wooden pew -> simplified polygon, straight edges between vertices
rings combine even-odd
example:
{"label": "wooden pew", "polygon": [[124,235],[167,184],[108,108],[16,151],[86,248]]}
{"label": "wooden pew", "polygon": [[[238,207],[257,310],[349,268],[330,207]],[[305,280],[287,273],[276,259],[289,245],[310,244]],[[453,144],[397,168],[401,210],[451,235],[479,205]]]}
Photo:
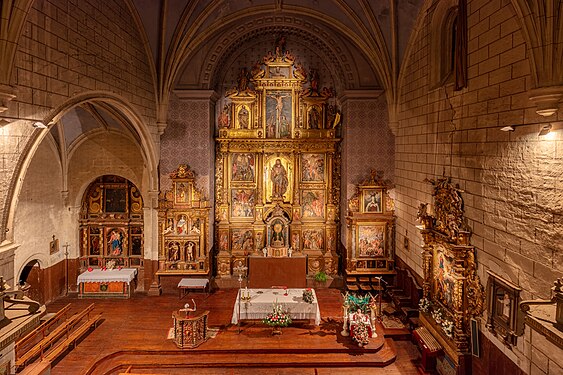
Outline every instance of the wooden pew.
{"label": "wooden pew", "polygon": [[62,323],[56,328],[31,348],[24,354],[15,360],[16,369],[20,369],[26,366],[27,363],[39,357],[43,358],[45,352],[64,336],[69,337],[71,331],[85,316],[89,316],[94,307],[93,303],[81,312],[73,315],[68,319]]}
{"label": "wooden pew", "polygon": [[40,341],[44,339],[57,324],[60,324],[61,320],[66,320],[68,314],[70,309],[71,304],[67,304],[67,305],[57,312],[54,316],[37,327],[32,331],[22,338],[17,340],[15,344],[15,352],[16,360],[18,359],[27,352],[35,345]]}

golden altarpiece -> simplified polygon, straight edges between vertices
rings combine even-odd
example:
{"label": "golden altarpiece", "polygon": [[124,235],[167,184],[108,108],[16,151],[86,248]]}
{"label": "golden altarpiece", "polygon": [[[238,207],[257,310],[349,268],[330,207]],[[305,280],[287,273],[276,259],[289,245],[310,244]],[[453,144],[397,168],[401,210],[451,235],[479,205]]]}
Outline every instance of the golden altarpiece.
{"label": "golden altarpiece", "polygon": [[453,361],[456,373],[463,373],[470,366],[472,334],[476,335],[475,328],[472,333],[471,324],[477,322],[473,319],[482,315],[484,308],[484,289],[476,273],[475,248],[470,243],[471,234],[464,221],[462,191],[452,183],[450,178],[443,177],[436,180],[427,180],[433,185],[434,215],[427,213],[427,204],[421,203],[416,217],[421,224],[419,228],[424,240],[423,251],[423,270],[424,274],[423,295],[420,305],[420,322],[442,346],[446,355]]}
{"label": "golden altarpiece", "polygon": [[394,274],[394,201],[389,195],[388,190],[392,187],[382,179],[382,173],[372,170],[369,177],[364,181],[356,186],[356,192],[348,201],[347,230],[347,247],[346,270],[347,275],[377,275]]}
{"label": "golden altarpiece", "polygon": [[216,183],[215,200],[216,240],[218,245],[217,272],[219,276],[233,275],[233,268],[245,264],[248,255],[288,256],[308,256],[308,275],[322,270],[333,275],[337,273],[338,263],[336,254],[338,239],[337,223],[340,191],[340,162],[339,139],[334,131],[341,117],[335,105],[329,103],[334,93],[325,87],[319,90],[319,78],[316,72],[307,73],[279,38],[274,54],[270,52],[251,69],[241,68],[237,86],[226,93],[224,106],[218,117],[218,136],[216,140]]}
{"label": "golden altarpiece", "polygon": [[198,189],[195,183],[195,173],[185,164],[180,166],[169,175],[173,185],[171,189],[160,194],[158,211],[160,236],[159,237],[159,269],[156,275],[209,275],[210,268],[208,232],[210,209],[209,203]]}
{"label": "golden altarpiece", "polygon": [[103,175],[92,182],[85,192],[80,213],[80,266],[83,270],[87,268],[122,267],[144,267],[143,203],[141,194],[137,187],[125,178],[113,175]]}

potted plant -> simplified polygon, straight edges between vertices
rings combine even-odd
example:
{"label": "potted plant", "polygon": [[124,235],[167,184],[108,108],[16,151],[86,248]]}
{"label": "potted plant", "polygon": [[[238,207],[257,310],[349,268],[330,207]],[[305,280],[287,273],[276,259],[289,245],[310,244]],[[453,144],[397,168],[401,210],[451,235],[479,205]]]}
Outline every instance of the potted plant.
{"label": "potted plant", "polygon": [[318,271],[314,276],[314,282],[320,285],[324,285],[328,279],[328,278],[327,274],[323,271]]}

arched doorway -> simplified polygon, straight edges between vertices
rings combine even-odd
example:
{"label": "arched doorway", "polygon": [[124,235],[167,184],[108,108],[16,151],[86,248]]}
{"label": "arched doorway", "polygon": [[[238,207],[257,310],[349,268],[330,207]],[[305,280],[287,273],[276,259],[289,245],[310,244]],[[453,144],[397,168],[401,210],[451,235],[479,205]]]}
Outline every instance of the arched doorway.
{"label": "arched doorway", "polygon": [[80,215],[80,266],[84,269],[89,268],[120,267],[143,267],[144,255],[143,224],[143,202],[140,191],[130,180],[114,175],[104,175],[94,180],[86,190],[83,197]]}
{"label": "arched doorway", "polygon": [[46,302],[45,295],[43,288],[44,281],[43,278],[44,273],[41,268],[39,261],[35,259],[28,262],[23,268],[18,278],[18,284],[21,285],[28,284],[29,288],[26,294],[29,298],[42,304]]}

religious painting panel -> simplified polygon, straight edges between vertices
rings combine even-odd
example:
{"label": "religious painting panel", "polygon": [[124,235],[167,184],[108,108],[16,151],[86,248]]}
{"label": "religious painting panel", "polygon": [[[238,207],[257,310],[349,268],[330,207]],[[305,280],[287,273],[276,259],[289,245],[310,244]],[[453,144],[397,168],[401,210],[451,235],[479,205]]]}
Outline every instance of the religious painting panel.
{"label": "religious painting panel", "polygon": [[255,155],[252,153],[233,153],[232,157],[231,168],[231,182],[255,182]]}
{"label": "religious painting panel", "polygon": [[254,236],[252,230],[242,229],[233,229],[231,237],[231,245],[232,251],[241,251],[249,253],[253,251],[254,241]]}
{"label": "religious painting panel", "polygon": [[231,218],[254,218],[255,194],[253,189],[231,189]]}
{"label": "religious painting panel", "polygon": [[53,239],[54,240],[50,241],[49,252],[51,255],[54,254],[59,251],[59,240],[55,238],[54,234],[53,237]]}
{"label": "religious painting panel", "polygon": [[185,214],[180,214],[176,216],[176,221],[175,234],[180,235],[187,235],[188,233],[188,225],[189,225],[187,217]]}
{"label": "religious painting panel", "polygon": [[88,255],[93,256],[100,256],[102,253],[103,244],[102,235],[102,227],[89,227],[88,251],[88,252],[87,256]]}
{"label": "religious painting panel", "polygon": [[370,257],[385,256],[385,224],[377,223],[364,223],[358,224],[356,248],[358,249],[358,257]]}
{"label": "religious painting panel", "polygon": [[324,154],[303,154],[302,157],[301,170],[302,168],[301,179],[302,182],[324,182],[325,158]]}
{"label": "religious painting panel", "polygon": [[189,186],[187,182],[180,181],[174,183],[175,197],[175,203],[178,204],[184,204],[189,202],[190,195]]}
{"label": "religious painting panel", "polygon": [[268,90],[266,93],[265,113],[266,123],[266,138],[289,138],[291,134],[293,106],[291,90]]}
{"label": "religious painting panel", "polygon": [[106,236],[107,256],[124,256],[126,247],[126,240],[127,236],[124,228],[106,228]]}
{"label": "religious painting panel", "polygon": [[454,266],[453,258],[446,255],[444,249],[441,245],[434,249],[433,260],[433,272],[432,285],[435,299],[445,305],[448,309],[453,310],[454,308],[454,301],[453,297],[455,282],[453,275],[453,264]]}
{"label": "religious painting panel", "polygon": [[142,256],[143,254],[143,247],[142,228],[140,227],[130,227],[130,234],[131,252],[131,256]]}
{"label": "religious painting panel", "polygon": [[302,219],[324,219],[324,213],[325,203],[324,190],[302,190],[302,197],[301,201],[302,205]]}
{"label": "religious painting panel", "polygon": [[382,189],[364,189],[362,193],[362,213],[382,213]]}
{"label": "religious painting panel", "polygon": [[113,213],[123,213],[127,212],[127,204],[128,206],[127,198],[128,196],[126,188],[106,188],[105,191],[104,208],[104,212]]}
{"label": "religious painting panel", "polygon": [[324,229],[307,229],[303,231],[303,250],[324,250]]}
{"label": "religious painting panel", "polygon": [[487,296],[488,300],[487,323],[486,325],[489,330],[507,344],[516,346],[517,336],[523,333],[523,325],[522,318],[519,314],[520,293],[521,288],[502,278],[491,271],[487,271],[489,277],[487,285]]}
{"label": "religious painting panel", "polygon": [[293,194],[293,169],[291,160],[283,156],[274,156],[265,161],[264,166],[264,178],[266,201],[270,202],[274,199],[281,199],[285,202],[290,200]]}

